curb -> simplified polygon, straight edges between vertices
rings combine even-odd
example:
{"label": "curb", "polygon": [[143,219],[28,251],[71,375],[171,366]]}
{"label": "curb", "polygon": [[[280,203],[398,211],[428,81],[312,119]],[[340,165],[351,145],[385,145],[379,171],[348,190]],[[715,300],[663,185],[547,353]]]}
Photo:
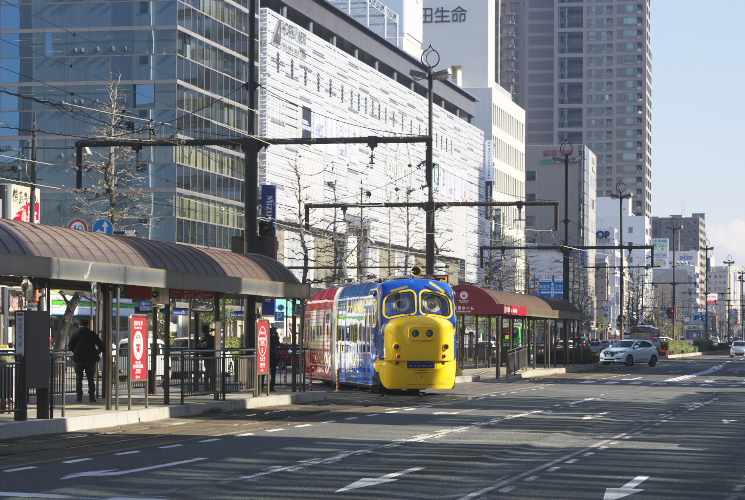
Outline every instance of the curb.
{"label": "curb", "polygon": [[210,413],[233,411],[264,407],[323,401],[327,399],[327,393],[323,391],[281,395],[277,395],[201,403],[170,406],[161,406],[136,410],[112,411],[90,415],[83,415],[50,419],[24,421],[3,423],[0,427],[0,440],[26,437],[36,435],[82,431],[173,418],[178,418]]}

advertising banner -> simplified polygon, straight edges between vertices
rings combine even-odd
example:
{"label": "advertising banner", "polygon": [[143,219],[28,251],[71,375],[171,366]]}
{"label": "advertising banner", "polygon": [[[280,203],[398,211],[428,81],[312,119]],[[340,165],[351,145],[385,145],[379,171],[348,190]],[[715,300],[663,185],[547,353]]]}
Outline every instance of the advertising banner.
{"label": "advertising banner", "polygon": [[269,322],[264,320],[257,321],[257,374],[268,374],[270,369],[269,364]]}
{"label": "advertising banner", "polygon": [[142,381],[147,380],[148,370],[148,317],[144,315],[130,315],[130,354],[129,352],[131,381]]}

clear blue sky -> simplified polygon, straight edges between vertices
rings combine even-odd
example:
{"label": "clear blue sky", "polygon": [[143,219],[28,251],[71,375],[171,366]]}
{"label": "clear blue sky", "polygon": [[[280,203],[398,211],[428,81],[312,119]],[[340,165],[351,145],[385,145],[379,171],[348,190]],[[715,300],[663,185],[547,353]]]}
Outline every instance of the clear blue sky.
{"label": "clear blue sky", "polygon": [[652,79],[653,98],[652,117],[652,212],[656,217],[677,214],[706,213],[707,238],[714,249],[715,264],[720,265],[730,253],[736,265],[745,266],[745,74],[743,21],[745,17],[745,0],[710,0],[706,2],[687,0],[652,0],[651,11]]}

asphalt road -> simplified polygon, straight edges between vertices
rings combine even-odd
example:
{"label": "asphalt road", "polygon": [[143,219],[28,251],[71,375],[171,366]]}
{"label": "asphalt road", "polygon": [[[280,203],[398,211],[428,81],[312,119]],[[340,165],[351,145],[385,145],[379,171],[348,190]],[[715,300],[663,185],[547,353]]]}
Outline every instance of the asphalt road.
{"label": "asphalt road", "polygon": [[169,420],[79,433],[0,442],[0,498],[115,499],[381,499],[618,499],[745,499],[745,376],[745,360],[720,355],[664,361],[657,365],[613,366],[546,379],[477,382],[458,385],[455,390],[432,392],[421,397],[405,393],[380,396],[357,390],[330,393],[328,402]]}

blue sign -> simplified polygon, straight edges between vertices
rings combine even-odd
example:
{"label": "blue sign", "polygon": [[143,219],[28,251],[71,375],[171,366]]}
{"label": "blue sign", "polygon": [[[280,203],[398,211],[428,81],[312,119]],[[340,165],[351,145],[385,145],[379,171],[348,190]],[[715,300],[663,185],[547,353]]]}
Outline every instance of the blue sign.
{"label": "blue sign", "polygon": [[114,227],[111,221],[107,219],[100,219],[95,221],[92,227],[92,232],[102,233],[109,234],[113,234]]}
{"label": "blue sign", "polygon": [[275,299],[263,299],[262,304],[262,315],[265,316],[269,316],[274,314],[275,312]]}
{"label": "blue sign", "polygon": [[275,321],[284,321],[284,312],[282,311],[275,311]]}
{"label": "blue sign", "polygon": [[150,312],[151,310],[151,301],[149,300],[142,300],[144,301],[140,301],[140,305],[139,308],[141,312]]}
{"label": "blue sign", "polygon": [[276,208],[277,204],[276,199],[276,185],[261,185],[261,215],[263,219],[273,224],[276,231],[277,223]]}

